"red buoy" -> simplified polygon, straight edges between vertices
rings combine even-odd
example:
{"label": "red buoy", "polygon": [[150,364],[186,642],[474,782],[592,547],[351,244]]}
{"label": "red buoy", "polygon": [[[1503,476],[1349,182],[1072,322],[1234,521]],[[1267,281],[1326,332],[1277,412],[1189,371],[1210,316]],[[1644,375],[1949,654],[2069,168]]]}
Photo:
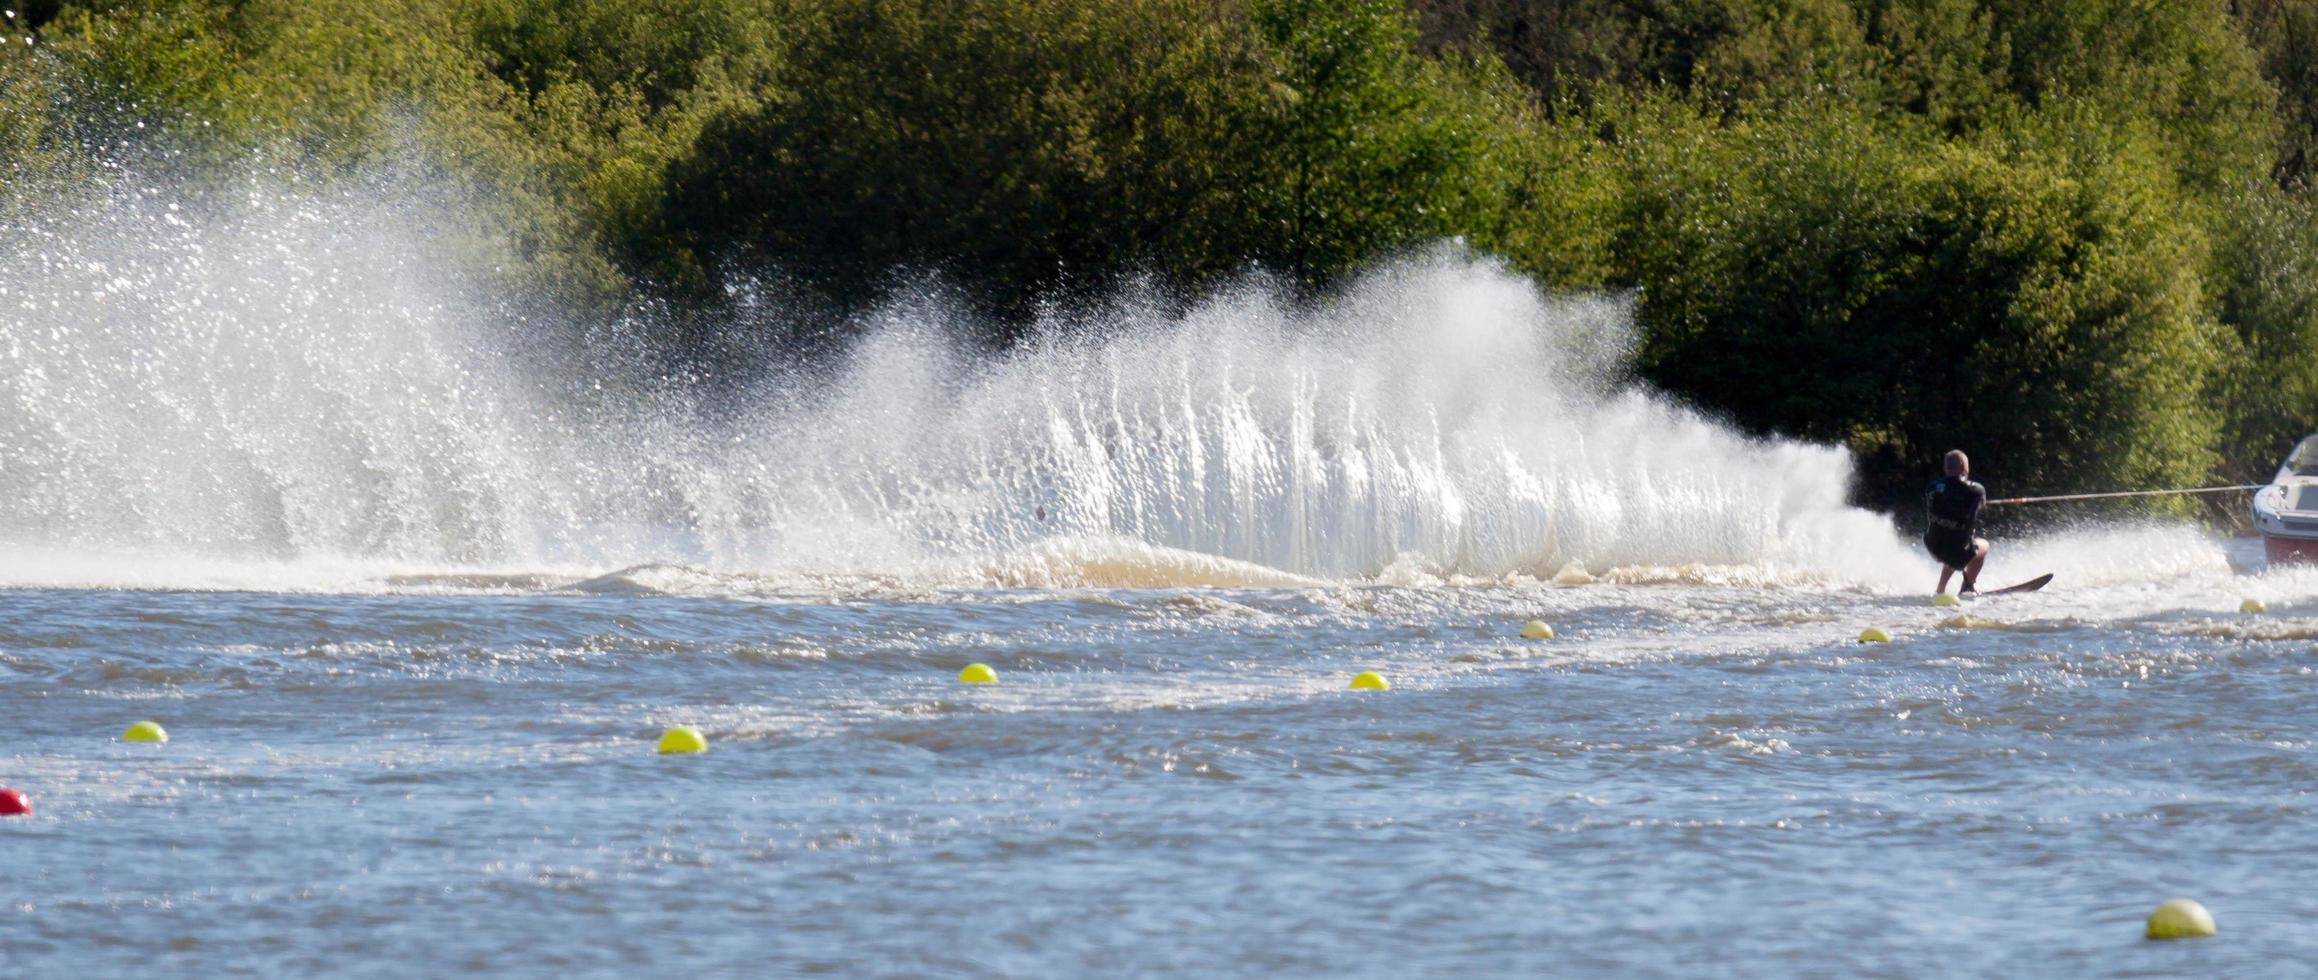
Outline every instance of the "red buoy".
{"label": "red buoy", "polygon": [[0,787],[0,816],[31,815],[32,809],[28,800],[16,789]]}

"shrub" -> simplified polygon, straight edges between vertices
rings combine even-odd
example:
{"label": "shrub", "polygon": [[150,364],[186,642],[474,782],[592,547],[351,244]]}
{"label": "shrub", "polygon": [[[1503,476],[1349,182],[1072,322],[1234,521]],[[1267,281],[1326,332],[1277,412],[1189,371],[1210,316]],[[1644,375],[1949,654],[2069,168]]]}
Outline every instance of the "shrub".
{"label": "shrub", "polygon": [[2179,485],[2210,466],[2216,420],[2197,398],[2220,358],[2218,328],[2203,310],[2195,268],[2203,255],[2199,231],[2172,220],[2172,184],[2142,153],[2085,154],[2087,145],[2124,140],[2127,134],[2038,119],[1966,145],[1877,127],[1869,117],[1841,107],[1801,106],[1720,128],[1661,103],[1628,118],[1644,130],[1627,156],[1635,189],[1620,246],[1621,275],[1644,287],[1644,371],[1658,382],[1726,411],[1751,428],[1845,443],[1861,456],[1866,498],[1889,504],[1908,498],[1939,451],[1958,445],[1976,453],[2016,491]]}

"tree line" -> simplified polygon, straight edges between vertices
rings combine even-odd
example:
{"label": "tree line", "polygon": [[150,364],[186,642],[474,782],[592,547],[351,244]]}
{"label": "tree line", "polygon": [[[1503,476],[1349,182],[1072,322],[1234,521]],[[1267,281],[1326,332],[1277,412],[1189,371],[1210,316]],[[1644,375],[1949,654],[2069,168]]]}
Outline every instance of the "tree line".
{"label": "tree line", "polygon": [[228,176],[258,161],[324,177],[410,161],[466,201],[457,238],[515,285],[600,310],[646,296],[671,309],[672,342],[712,348],[723,333],[774,328],[718,313],[738,276],[778,283],[801,308],[842,312],[929,278],[946,284],[1004,344],[1042,309],[1135,282],[1188,296],[1258,273],[1313,295],[1392,253],[1456,238],[1557,290],[1631,290],[1641,333],[1640,376],[1746,428],[1841,443],[1862,461],[1862,499],[1886,505],[1910,496],[1939,450],[1971,446],[2020,494],[2259,478],[2318,414],[2318,0],[826,0],[30,0],[18,0],[0,59],[0,216],[80,182],[123,139],[165,148],[177,167]]}

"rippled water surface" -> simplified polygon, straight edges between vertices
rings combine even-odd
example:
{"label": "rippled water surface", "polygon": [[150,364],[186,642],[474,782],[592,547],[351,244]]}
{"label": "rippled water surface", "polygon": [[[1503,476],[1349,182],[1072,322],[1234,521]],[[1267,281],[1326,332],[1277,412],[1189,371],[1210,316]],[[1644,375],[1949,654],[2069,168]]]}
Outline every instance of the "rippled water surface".
{"label": "rippled water surface", "polygon": [[[2318,704],[2318,577],[2211,571],[2189,586],[2123,583],[1935,610],[1919,598],[1829,587],[1633,584],[703,595],[634,590],[435,590],[365,593],[0,590],[0,780],[27,792],[37,812],[0,825],[9,889],[0,940],[20,976],[141,969],[412,974],[666,971],[918,974],[1310,973],[2278,975],[2282,965],[2317,961],[2312,726]],[[2140,917],[2174,893],[2199,897],[2221,921],[2217,940],[2159,945],[2139,939]],[[704,756],[655,755],[662,726],[697,724],[713,743]],[[166,746],[115,741],[139,717],[167,726]],[[1350,674],[1372,668],[1392,679],[1390,692],[1350,692]],[[953,681],[974,660],[1000,671],[994,687]],[[1514,635],[1531,616],[1556,624],[1549,642]],[[1868,623],[1896,632],[1885,646],[1852,641]],[[2234,611],[2255,593],[2272,601],[2259,617]]]}
{"label": "rippled water surface", "polygon": [[[1010,352],[974,351],[935,287],[836,325],[736,286],[731,360],[712,378],[666,348],[652,314],[573,323],[496,292],[442,247],[441,188],[281,180],[188,191],[124,168],[28,211],[0,240],[0,783],[26,792],[36,812],[0,820],[0,976],[893,975],[2284,976],[2318,961],[2312,719],[2318,716],[2318,571],[2264,571],[2242,541],[2057,513],[2036,537],[1998,521],[1992,581],[2056,573],[2047,592],[1935,609],[1910,520],[1847,506],[1853,461],[1841,449],[1736,433],[1633,382],[1628,307],[1616,297],[1552,297],[1488,259],[1445,248],[1384,265],[1318,302],[1250,282],[1187,306],[1130,295],[1053,315]],[[2222,932],[2206,942],[2145,943],[2141,917],[2176,893],[2204,901]],[[745,342],[795,326],[854,338],[810,365]],[[2034,460],[1982,460],[1997,496],[2034,482]],[[705,755],[656,755],[658,733],[684,723],[708,734]],[[166,745],[117,740],[139,718],[167,727]],[[957,683],[970,662],[995,666],[997,685]],[[1367,669],[1390,677],[1391,691],[1347,689]],[[1520,640],[1533,617],[1559,636]]]}

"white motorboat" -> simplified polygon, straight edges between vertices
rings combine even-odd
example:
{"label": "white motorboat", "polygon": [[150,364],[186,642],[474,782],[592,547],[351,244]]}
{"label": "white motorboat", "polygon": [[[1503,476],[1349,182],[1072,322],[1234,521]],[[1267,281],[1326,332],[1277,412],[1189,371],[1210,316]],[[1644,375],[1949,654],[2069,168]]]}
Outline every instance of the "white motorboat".
{"label": "white motorboat", "polygon": [[2271,484],[2256,492],[2252,505],[2255,526],[2264,539],[2269,562],[2275,564],[2295,562],[2318,563],[2318,433],[2303,439],[2286,459]]}

